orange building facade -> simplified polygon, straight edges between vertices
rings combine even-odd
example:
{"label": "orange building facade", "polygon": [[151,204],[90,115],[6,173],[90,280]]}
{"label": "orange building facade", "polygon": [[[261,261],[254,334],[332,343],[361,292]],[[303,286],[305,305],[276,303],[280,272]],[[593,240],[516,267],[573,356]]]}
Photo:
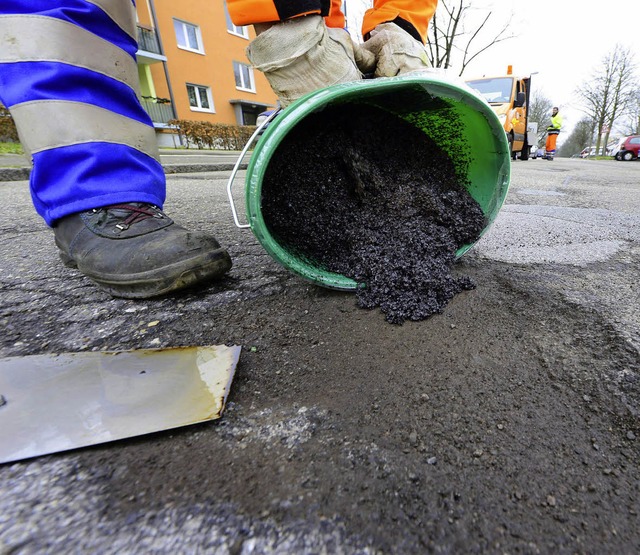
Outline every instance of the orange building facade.
{"label": "orange building facade", "polygon": [[252,68],[245,55],[245,49],[255,35],[252,27],[235,27],[228,16],[225,0],[138,0],[137,7],[139,48],[137,56],[143,104],[151,116],[157,131],[159,146],[176,146],[179,140],[167,123],[172,119],[179,119],[241,125],[255,125],[257,114],[276,106],[277,99],[263,75]]}

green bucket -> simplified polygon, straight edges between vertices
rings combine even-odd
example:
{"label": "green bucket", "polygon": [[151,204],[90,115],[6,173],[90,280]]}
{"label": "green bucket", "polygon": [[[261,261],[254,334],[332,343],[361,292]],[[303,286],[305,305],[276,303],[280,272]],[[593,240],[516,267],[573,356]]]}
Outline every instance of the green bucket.
{"label": "green bucket", "polygon": [[[370,105],[390,112],[418,127],[450,156],[459,175],[466,179],[468,192],[480,205],[487,219],[487,226],[482,230],[483,235],[496,217],[507,194],[510,178],[510,157],[508,143],[502,126],[487,102],[463,82],[433,72],[419,72],[391,78],[377,78],[341,84],[316,91],[300,99],[279,113],[270,123],[256,145],[247,167],[245,190],[248,225],[238,227],[250,227],[254,235],[265,249],[275,260],[294,273],[321,286],[342,290],[355,290],[357,285],[355,281],[342,275],[327,271],[284,247],[270,232],[262,214],[262,183],[269,164],[280,144],[290,131],[306,117],[329,106],[347,103]],[[469,243],[458,250],[458,257],[473,246]],[[229,184],[229,196],[233,206]]]}

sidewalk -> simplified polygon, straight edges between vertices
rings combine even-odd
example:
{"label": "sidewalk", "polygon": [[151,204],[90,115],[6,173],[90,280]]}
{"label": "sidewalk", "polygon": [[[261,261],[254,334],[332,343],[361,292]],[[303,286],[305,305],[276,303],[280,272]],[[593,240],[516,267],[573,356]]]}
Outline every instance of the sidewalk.
{"label": "sidewalk", "polygon": [[[168,149],[161,149],[160,158],[166,174],[189,173],[219,171],[231,171],[237,161],[240,152],[233,151],[186,150]],[[0,154],[0,181],[21,181],[28,180],[31,170],[31,164],[29,159],[26,155],[6,154]],[[246,169],[248,155],[238,169]]]}

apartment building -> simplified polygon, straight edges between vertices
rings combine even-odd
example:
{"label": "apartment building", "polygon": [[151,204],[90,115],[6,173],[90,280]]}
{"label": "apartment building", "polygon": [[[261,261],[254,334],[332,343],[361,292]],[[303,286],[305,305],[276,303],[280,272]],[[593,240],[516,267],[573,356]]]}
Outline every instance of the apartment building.
{"label": "apartment building", "polygon": [[250,66],[244,50],[255,35],[252,27],[235,27],[229,17],[225,0],[138,0],[137,6],[139,51],[137,57],[143,104],[153,120],[160,146],[175,146],[179,140],[168,124],[171,119],[179,119],[254,126],[258,113],[276,106],[277,99],[263,75]]}

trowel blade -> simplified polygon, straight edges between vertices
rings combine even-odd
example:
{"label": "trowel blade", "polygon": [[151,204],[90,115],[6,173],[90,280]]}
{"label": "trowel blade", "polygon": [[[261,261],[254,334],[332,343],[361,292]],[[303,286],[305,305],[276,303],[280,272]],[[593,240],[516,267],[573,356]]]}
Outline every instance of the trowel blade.
{"label": "trowel blade", "polygon": [[221,346],[41,355],[0,359],[0,464],[156,432],[219,418],[222,413],[240,354],[240,346]]}

